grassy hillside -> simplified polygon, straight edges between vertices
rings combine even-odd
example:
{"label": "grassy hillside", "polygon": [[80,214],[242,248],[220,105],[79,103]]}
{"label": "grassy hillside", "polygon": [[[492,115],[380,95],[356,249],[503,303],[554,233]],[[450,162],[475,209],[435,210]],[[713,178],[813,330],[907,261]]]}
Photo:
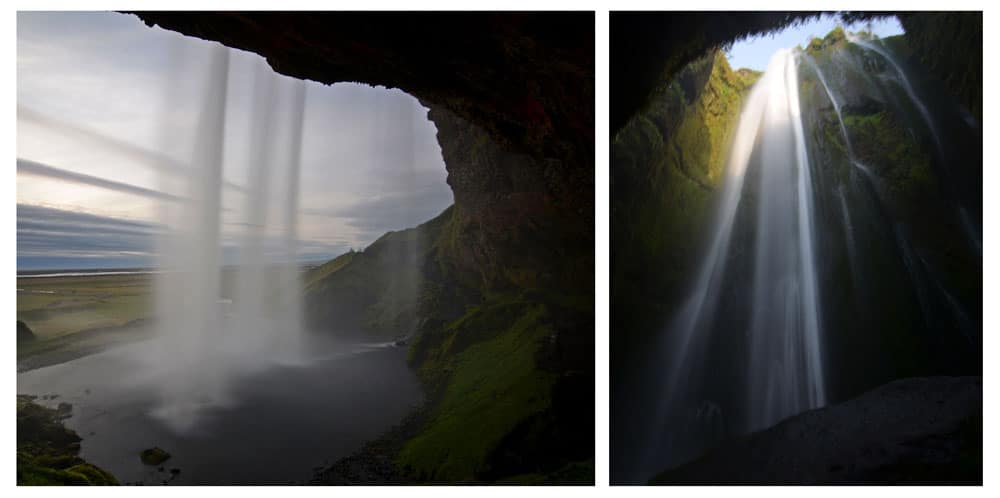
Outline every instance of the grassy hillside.
{"label": "grassy hillside", "polygon": [[[463,249],[455,206],[415,229],[387,234],[363,251],[339,257],[308,275],[307,307],[319,327],[325,315],[332,321],[357,320],[365,337],[388,337],[406,332],[412,334],[408,360],[420,376],[430,397],[421,424],[393,458],[403,477],[424,482],[492,482],[507,479],[516,482],[587,482],[593,478],[593,421],[593,337],[578,339],[577,330],[593,330],[593,294],[585,287],[568,291],[546,286],[550,279],[533,277],[538,262],[497,269],[504,273],[493,278],[506,284],[487,288],[478,277],[455,270],[455,251]],[[544,235],[521,234],[518,240],[524,251],[532,252],[531,240],[544,245]],[[413,294],[404,296],[398,284],[402,275],[416,280]],[[360,308],[352,312],[340,299]],[[552,264],[551,271],[558,272],[560,265]]]}

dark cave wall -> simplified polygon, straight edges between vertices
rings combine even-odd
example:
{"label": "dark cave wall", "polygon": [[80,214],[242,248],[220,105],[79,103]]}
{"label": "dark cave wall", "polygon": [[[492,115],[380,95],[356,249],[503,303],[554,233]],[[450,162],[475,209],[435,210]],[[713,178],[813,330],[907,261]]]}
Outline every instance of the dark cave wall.
{"label": "dark cave wall", "polygon": [[491,140],[486,132],[451,112],[432,106],[429,116],[438,128],[438,138],[448,170],[447,181],[455,195],[456,223],[451,240],[445,244],[445,250],[467,285],[495,290],[511,287],[547,288],[560,287],[579,289],[593,287],[593,170],[554,159],[539,159],[507,150]]}
{"label": "dark cave wall", "polygon": [[982,12],[952,12],[948,13],[911,13],[897,15],[906,33],[907,42],[919,60],[944,83],[952,94],[978,121],[982,123],[982,96],[983,40]]}
{"label": "dark cave wall", "polygon": [[485,130],[499,145],[538,157],[569,158],[582,167],[592,159],[594,119],[594,17],[592,12],[537,13],[331,12],[295,13],[269,12],[227,12],[213,13],[141,12],[136,14],[143,22],[262,55],[277,73],[323,83],[356,82],[399,88],[429,104],[439,105]]}
{"label": "dark cave wall", "polygon": [[656,89],[671,82],[676,74],[689,64],[702,57],[711,50],[725,46],[739,40],[780,30],[789,25],[813,19],[821,12],[615,12],[610,15],[610,130],[613,136],[641,109],[647,105]]}

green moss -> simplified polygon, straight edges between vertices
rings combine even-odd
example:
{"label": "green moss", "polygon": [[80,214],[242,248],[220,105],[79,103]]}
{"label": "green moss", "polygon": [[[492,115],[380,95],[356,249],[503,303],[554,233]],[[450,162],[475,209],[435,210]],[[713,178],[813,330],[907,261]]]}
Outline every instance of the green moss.
{"label": "green moss", "polygon": [[110,473],[90,464],[78,457],[80,438],[76,433],[64,427],[61,420],[66,416],[65,410],[60,411],[47,408],[33,402],[34,397],[18,395],[17,400],[17,485],[118,485],[117,481]]}
{"label": "green moss", "polygon": [[932,159],[928,152],[909,136],[904,125],[888,111],[882,111],[868,115],[844,114],[845,125],[854,139],[854,147],[861,161],[869,166],[880,178],[884,179],[889,190],[887,193],[896,211],[906,219],[910,219],[915,209],[919,209],[921,204],[937,197],[936,181],[931,171]]}
{"label": "green moss", "polygon": [[422,376],[444,384],[441,399],[422,432],[407,443],[398,456],[397,463],[405,473],[417,479],[434,482],[471,482],[480,480],[480,475],[489,470],[487,460],[490,453],[520,422],[547,409],[550,403],[550,390],[556,377],[537,368],[535,357],[542,343],[553,334],[544,305],[523,303],[518,304],[516,298],[505,298],[494,304],[471,308],[467,314],[447,327],[448,336],[421,367]]}
{"label": "green moss", "polygon": [[[649,106],[618,133],[612,145],[612,286],[615,290],[612,314],[615,339],[642,343],[641,337],[660,325],[657,321],[665,312],[662,304],[676,299],[697,259],[710,219],[712,205],[722,180],[728,152],[747,90],[760,78],[761,72],[747,70],[733,71],[721,52],[716,52],[682,70],[674,80],[660,89]],[[659,123],[657,140],[648,137],[654,128],[646,123]]]}
{"label": "green moss", "polygon": [[153,466],[159,465],[171,458],[170,454],[158,447],[151,448],[140,451],[139,457],[143,464]]}

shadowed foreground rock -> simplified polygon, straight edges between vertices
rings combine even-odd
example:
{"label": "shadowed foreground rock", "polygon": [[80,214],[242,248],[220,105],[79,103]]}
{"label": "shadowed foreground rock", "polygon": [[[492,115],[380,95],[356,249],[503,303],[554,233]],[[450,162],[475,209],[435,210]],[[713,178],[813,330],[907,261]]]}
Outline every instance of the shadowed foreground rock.
{"label": "shadowed foreground rock", "polygon": [[653,484],[795,484],[854,483],[877,484],[912,483],[982,484],[982,377],[932,377],[906,379],[892,382],[845,403],[807,412],[787,420],[774,427],[725,444],[698,460],[660,474],[652,480]]}

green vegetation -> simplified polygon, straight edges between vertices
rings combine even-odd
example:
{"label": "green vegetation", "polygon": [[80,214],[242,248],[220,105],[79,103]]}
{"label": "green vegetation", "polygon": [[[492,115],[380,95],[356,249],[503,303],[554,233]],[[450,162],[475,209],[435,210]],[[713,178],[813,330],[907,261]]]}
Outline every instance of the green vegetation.
{"label": "green vegetation", "polygon": [[90,464],[78,457],[80,437],[74,432],[64,427],[62,421],[68,414],[68,405],[60,405],[61,410],[53,410],[34,403],[34,396],[17,395],[17,485],[118,485],[117,481],[110,473]]}
{"label": "green vegetation", "polygon": [[320,330],[327,329],[338,335],[361,337],[367,340],[387,340],[411,335],[415,329],[417,308],[423,282],[422,265],[444,223],[451,218],[453,209],[449,208],[433,220],[414,228],[385,234],[362,251],[346,253],[310,271],[304,278],[306,286],[305,303],[307,319],[312,329]]}
{"label": "green vegetation", "polygon": [[[151,276],[142,274],[132,275],[90,275],[65,277],[17,278],[18,361],[31,368],[86,355],[115,344],[145,337],[144,328],[138,325],[151,316]],[[31,331],[33,339],[21,339],[28,337],[24,330]]]}
{"label": "green vegetation", "polygon": [[352,262],[354,257],[357,253],[352,250],[329,261],[318,267],[314,268],[307,272],[303,279],[304,288],[307,292],[314,289],[325,279],[332,274],[342,269]]}
{"label": "green vegetation", "polygon": [[441,376],[447,376],[443,393],[423,431],[409,442],[399,455],[398,462],[405,472],[421,480],[436,482],[472,482],[486,471],[488,453],[523,419],[547,409],[550,402],[549,393],[556,375],[538,370],[534,360],[542,341],[554,334],[548,323],[544,305],[526,303],[519,297],[495,299],[490,305],[472,307],[463,317],[447,325],[445,332],[448,336],[421,366],[420,374],[435,385]]}
{"label": "green vegetation", "polygon": [[612,286],[615,290],[612,327],[615,341],[642,342],[642,336],[658,325],[649,323],[650,318],[665,316],[664,303],[676,302],[691,268],[696,264],[706,227],[710,225],[711,202],[720,186],[728,150],[746,93],[762,74],[749,70],[732,71],[722,52],[715,52],[685,67],[672,82],[658,88],[646,109],[635,116],[616,136],[612,145]]}
{"label": "green vegetation", "polygon": [[[592,420],[582,433],[573,424],[587,425],[588,416],[577,413],[592,406],[592,378],[585,388],[585,402],[572,390],[587,381],[586,365],[568,365],[566,357],[586,360],[592,372],[593,289],[582,285],[568,292],[550,287],[560,274],[579,262],[572,256],[555,263],[540,261],[560,228],[541,227],[516,234],[509,243],[516,243],[522,252],[505,265],[480,269],[478,274],[457,269],[467,254],[469,232],[456,205],[432,220],[413,229],[389,233],[365,249],[317,268],[308,278],[307,308],[315,320],[332,307],[343,309],[343,300],[353,300],[355,317],[367,337],[388,337],[401,333],[395,322],[411,323],[408,363],[417,371],[429,396],[419,421],[392,456],[401,479],[424,482],[494,482],[502,480],[562,483],[585,474],[584,482],[593,481],[592,444],[584,435],[592,433]],[[587,330],[590,342],[570,343],[576,329]],[[402,276],[417,281],[410,289],[398,288]],[[336,327],[344,320],[344,315],[331,314]],[[591,317],[589,323],[579,324],[580,316]],[[564,421],[571,412],[577,421]]]}
{"label": "green vegetation", "polygon": [[17,319],[26,323],[40,340],[48,340],[90,329],[123,325],[134,320],[149,317],[151,280],[149,275],[96,275],[89,276],[30,278],[18,278]]}
{"label": "green vegetation", "polygon": [[153,466],[159,465],[171,458],[170,454],[158,447],[142,450],[139,456],[143,464]]}

